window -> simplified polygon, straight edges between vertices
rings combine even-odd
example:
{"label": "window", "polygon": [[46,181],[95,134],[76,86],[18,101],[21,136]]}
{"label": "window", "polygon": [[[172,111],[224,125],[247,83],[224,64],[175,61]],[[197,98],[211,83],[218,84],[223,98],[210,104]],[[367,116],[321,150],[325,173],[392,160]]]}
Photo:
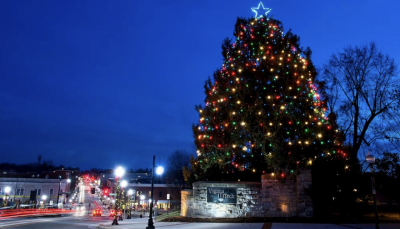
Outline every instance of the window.
{"label": "window", "polygon": [[19,196],[20,194],[22,196],[24,192],[24,189],[17,189],[16,194],[17,195]]}
{"label": "window", "polygon": [[35,189],[37,195],[41,195],[41,189]]}
{"label": "window", "polygon": [[1,187],[0,190],[0,194],[3,194],[3,191]]}
{"label": "window", "polygon": [[159,192],[159,197],[162,197],[162,191]]}
{"label": "window", "polygon": [[52,195],[54,194],[54,190],[52,189],[50,189],[49,194]]}
{"label": "window", "polygon": [[151,198],[151,191],[149,191],[148,197]]}

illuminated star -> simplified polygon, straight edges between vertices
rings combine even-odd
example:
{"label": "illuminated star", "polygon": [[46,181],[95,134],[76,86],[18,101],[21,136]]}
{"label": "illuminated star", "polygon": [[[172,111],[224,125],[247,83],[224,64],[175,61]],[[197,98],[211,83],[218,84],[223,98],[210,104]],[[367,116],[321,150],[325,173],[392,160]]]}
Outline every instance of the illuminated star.
{"label": "illuminated star", "polygon": [[[267,14],[272,10],[269,8],[265,8],[262,2],[261,1],[256,9],[255,7],[251,8],[251,10],[256,13],[255,18],[261,17],[260,18],[264,16],[264,15],[267,16]],[[259,7],[261,6],[262,8]]]}

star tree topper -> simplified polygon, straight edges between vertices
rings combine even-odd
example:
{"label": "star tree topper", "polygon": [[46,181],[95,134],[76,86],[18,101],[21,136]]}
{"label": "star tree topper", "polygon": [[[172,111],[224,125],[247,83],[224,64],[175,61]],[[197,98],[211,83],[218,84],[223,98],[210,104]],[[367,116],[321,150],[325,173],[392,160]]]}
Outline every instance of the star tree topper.
{"label": "star tree topper", "polygon": [[[252,11],[256,13],[255,18],[260,18],[264,16],[264,15],[267,16],[267,14],[272,10],[269,8],[265,8],[262,2],[260,2],[257,8],[255,7],[251,8]],[[261,6],[262,8],[259,7]]]}

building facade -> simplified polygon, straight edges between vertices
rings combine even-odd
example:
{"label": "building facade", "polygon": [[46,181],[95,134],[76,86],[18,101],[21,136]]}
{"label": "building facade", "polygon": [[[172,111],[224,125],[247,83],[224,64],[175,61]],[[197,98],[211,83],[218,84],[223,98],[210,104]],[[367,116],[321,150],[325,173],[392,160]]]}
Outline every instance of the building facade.
{"label": "building facade", "polygon": [[[124,180],[126,180],[130,183],[147,183],[151,182],[151,173],[125,173],[124,176]],[[101,173],[100,176],[100,184],[107,184],[108,186],[107,181],[109,179],[115,179],[115,175],[112,170],[110,173]]]}
{"label": "building facade", "polygon": [[0,200],[2,205],[12,206],[16,204],[35,203],[40,203],[40,201],[44,201],[47,205],[51,204],[56,205],[58,199],[58,203],[67,203],[69,197],[75,186],[78,176],[78,170],[61,170],[56,170],[48,172],[32,173],[27,173],[3,172],[0,176]]}
{"label": "building facade", "polygon": [[[131,199],[132,206],[142,206],[146,207],[149,205],[151,197],[151,183],[128,183],[128,186],[123,189],[126,191],[131,190],[133,191],[133,195]],[[153,189],[154,194],[153,195],[153,205],[158,207],[160,209],[165,209],[169,208],[180,207],[180,201],[174,200],[169,199],[170,196],[168,192],[169,188],[166,184],[154,184]],[[113,194],[116,193],[116,186],[115,179],[111,178],[107,180],[107,186],[109,187],[111,195],[110,198],[113,198]]]}
{"label": "building facade", "polygon": [[[28,203],[36,201],[40,202],[46,196],[45,202],[48,203],[52,202],[52,203],[56,204],[58,193],[60,193],[59,200],[60,203],[65,203],[67,200],[67,194],[70,188],[70,183],[67,182],[67,179],[57,179],[35,178],[10,178],[0,177],[0,196],[4,201],[7,197],[9,203],[10,202],[12,206],[12,203],[20,202],[21,203]],[[5,191],[7,186],[10,190],[8,194]]]}

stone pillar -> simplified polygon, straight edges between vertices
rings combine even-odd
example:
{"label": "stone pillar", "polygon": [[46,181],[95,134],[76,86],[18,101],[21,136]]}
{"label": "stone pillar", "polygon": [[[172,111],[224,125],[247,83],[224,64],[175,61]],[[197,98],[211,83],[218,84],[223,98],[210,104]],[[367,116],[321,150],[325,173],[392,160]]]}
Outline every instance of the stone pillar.
{"label": "stone pillar", "polygon": [[191,190],[186,189],[181,191],[181,216],[188,216],[189,208],[191,200],[193,197],[193,191]]}
{"label": "stone pillar", "polygon": [[313,205],[312,200],[309,194],[309,191],[311,187],[312,183],[312,181],[311,170],[300,170],[296,181],[297,195],[298,217],[308,218],[312,218],[313,216]]}
{"label": "stone pillar", "polygon": [[274,175],[269,174],[265,174],[261,176],[262,181],[261,196],[261,200],[263,212],[263,217],[295,217],[297,214],[295,176],[290,176],[282,177]]}

